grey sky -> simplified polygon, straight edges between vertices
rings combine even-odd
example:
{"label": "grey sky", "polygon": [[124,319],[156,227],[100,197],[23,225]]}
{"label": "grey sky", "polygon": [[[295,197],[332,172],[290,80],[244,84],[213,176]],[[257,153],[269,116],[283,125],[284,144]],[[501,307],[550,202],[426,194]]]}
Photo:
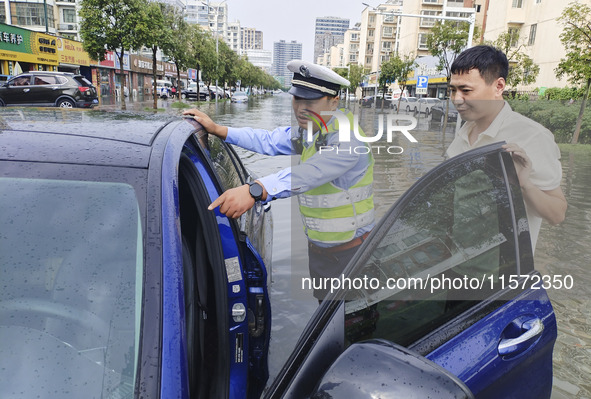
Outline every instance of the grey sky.
{"label": "grey sky", "polygon": [[313,54],[315,21],[316,17],[332,16],[350,19],[350,27],[353,27],[355,23],[360,22],[361,13],[364,8],[362,1],[372,5],[379,4],[375,1],[335,0],[227,0],[229,17],[228,22],[239,20],[242,27],[252,27],[263,32],[263,49],[268,50],[273,50],[273,42],[281,40],[291,41],[295,40],[303,44],[303,58],[308,61],[313,61]]}

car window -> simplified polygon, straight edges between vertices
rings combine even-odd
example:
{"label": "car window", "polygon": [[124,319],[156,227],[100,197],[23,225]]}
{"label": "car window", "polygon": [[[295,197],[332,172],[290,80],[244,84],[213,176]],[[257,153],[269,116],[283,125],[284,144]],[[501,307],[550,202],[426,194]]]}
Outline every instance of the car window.
{"label": "car window", "polygon": [[[510,193],[504,182],[504,172],[498,152],[456,165],[423,186],[402,209],[380,240],[363,268],[354,276],[358,279],[373,279],[374,285],[353,291],[346,305],[346,335],[349,342],[355,342],[369,337],[385,339],[408,346],[490,295],[497,290],[500,275],[517,274],[517,268],[513,220]],[[466,286],[471,289],[450,289]]]}
{"label": "car window", "polygon": [[30,75],[20,75],[22,76],[18,76],[11,80],[9,82],[10,85],[19,86],[30,85],[30,81],[31,77]]}
{"label": "car window", "polygon": [[229,149],[223,141],[214,135],[208,135],[209,155],[214,167],[216,173],[224,191],[228,189],[237,187],[245,183],[241,177],[234,160],[233,160]]}
{"label": "car window", "polygon": [[52,85],[57,83],[57,80],[55,76],[41,76],[38,75],[34,76],[34,85]]}
{"label": "car window", "polygon": [[[30,373],[18,373],[15,384],[24,397],[41,397],[50,390],[58,396],[78,396],[99,397],[107,391],[120,398],[133,391],[139,347],[143,265],[143,246],[139,207],[133,187],[128,184],[44,179],[0,178],[0,231],[9,234],[0,234],[0,275],[4,284],[0,294],[0,332],[3,348],[18,348],[19,367],[34,372],[41,384],[31,384]],[[10,356],[5,350],[2,356]]]}
{"label": "car window", "polygon": [[88,87],[93,85],[92,84],[89,80],[81,76],[75,76],[74,79],[82,86]]}

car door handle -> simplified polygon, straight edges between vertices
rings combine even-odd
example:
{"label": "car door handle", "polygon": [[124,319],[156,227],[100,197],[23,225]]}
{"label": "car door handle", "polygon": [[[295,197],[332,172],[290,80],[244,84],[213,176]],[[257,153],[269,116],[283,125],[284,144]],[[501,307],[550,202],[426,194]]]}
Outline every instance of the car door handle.
{"label": "car door handle", "polygon": [[24,90],[23,88],[23,92],[27,93],[28,92],[31,90],[29,88],[25,88]]}
{"label": "car door handle", "polygon": [[529,348],[542,333],[544,329],[544,323],[538,318],[525,321],[520,325],[523,332],[520,336],[513,338],[501,339],[498,346],[498,353],[502,356],[519,354]]}

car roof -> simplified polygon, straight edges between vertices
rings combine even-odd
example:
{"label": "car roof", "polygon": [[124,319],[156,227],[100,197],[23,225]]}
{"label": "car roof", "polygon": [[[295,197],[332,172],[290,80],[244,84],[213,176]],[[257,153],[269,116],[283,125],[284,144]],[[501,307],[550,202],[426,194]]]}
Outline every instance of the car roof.
{"label": "car roof", "polygon": [[[118,166],[144,168],[148,166],[153,141],[161,130],[170,123],[170,119],[160,115],[132,116],[128,114],[99,112],[95,115],[87,115],[88,112],[29,112],[18,110],[0,112],[0,118],[5,121],[0,127],[0,160]],[[182,123],[177,116],[177,121]]]}
{"label": "car roof", "polygon": [[73,73],[69,72],[49,71],[38,71],[32,70],[30,71],[24,72],[15,76],[19,76],[25,74],[37,74],[44,75],[42,74],[55,75],[76,76],[80,76],[82,75],[77,75]]}

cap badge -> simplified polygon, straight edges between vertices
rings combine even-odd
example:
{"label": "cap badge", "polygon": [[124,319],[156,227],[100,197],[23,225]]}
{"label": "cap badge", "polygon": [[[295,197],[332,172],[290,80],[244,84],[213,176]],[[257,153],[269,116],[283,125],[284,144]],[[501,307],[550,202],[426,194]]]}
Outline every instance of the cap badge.
{"label": "cap badge", "polygon": [[310,72],[307,66],[305,65],[301,65],[299,69],[301,75],[307,78],[311,77],[310,76]]}

